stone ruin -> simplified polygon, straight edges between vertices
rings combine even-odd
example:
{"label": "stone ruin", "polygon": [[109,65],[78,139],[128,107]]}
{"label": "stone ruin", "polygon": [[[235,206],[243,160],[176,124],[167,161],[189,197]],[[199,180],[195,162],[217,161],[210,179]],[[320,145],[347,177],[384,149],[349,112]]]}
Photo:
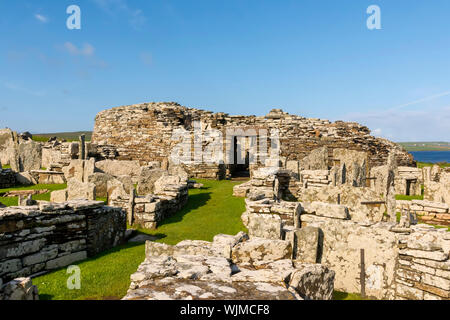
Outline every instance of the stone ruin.
{"label": "stone ruin", "polygon": [[[127,220],[130,226],[138,225],[148,229],[155,229],[160,221],[180,210],[187,202],[189,181],[193,187],[193,181],[188,180],[187,175],[180,172],[181,168],[172,175],[170,171],[155,168],[156,164],[141,167],[137,161],[116,161],[106,160],[96,162],[94,158],[87,160],[71,160],[68,166],[63,168],[64,175],[67,180],[67,189],[51,192],[51,202],[64,202],[69,200],[82,199],[94,200],[98,197],[106,198],[107,203],[112,206],[123,208],[127,213]],[[136,183],[139,196],[136,192],[134,184]]]}
{"label": "stone ruin", "polygon": [[[207,111],[184,107],[172,102],[163,102],[159,103],[148,103],[114,108],[100,112],[96,117],[92,141],[98,148],[109,148],[115,150],[114,160],[137,160],[141,162],[159,161],[166,170],[170,155],[175,145],[181,141],[172,140],[175,130],[182,129],[194,135],[196,121],[201,122],[201,130],[218,129],[225,138],[228,129],[243,130],[254,130],[255,140],[260,130],[279,129],[281,159],[284,164],[290,160],[300,161],[310,155],[312,151],[322,147],[327,147],[327,153],[322,156],[327,163],[333,163],[333,149],[349,149],[357,151],[364,151],[367,155],[366,165],[369,167],[385,165],[389,152],[397,152],[397,165],[411,166],[415,164],[411,155],[392,142],[371,136],[369,129],[358,124],[339,121],[332,123],[328,120],[310,119],[286,113],[278,109],[274,109],[267,116],[233,116],[223,113],[214,113]],[[258,167],[250,164],[247,157],[244,164],[211,164],[200,162],[183,166],[191,178],[221,179],[243,171],[252,171]],[[234,142],[234,155],[228,155],[232,158],[238,157],[236,151],[240,143],[240,134],[236,133],[234,139],[228,138],[224,142],[225,153]],[[206,147],[214,137],[209,137],[202,141],[202,147]],[[317,170],[322,168],[315,166],[301,169]],[[239,158],[244,158],[245,153],[249,151],[247,146]]]}
{"label": "stone ruin", "polygon": [[[376,197],[379,193],[372,190],[373,186],[359,187],[350,186],[357,180],[351,180],[350,185],[334,185],[336,181],[343,182],[344,178],[338,173],[337,179],[327,177],[326,172],[321,172],[314,180],[331,181],[320,186],[294,188],[295,194],[302,201],[290,202],[282,199],[291,194],[291,184],[305,184],[294,179],[303,175],[285,169],[268,167],[258,169],[254,174],[253,179],[241,186],[235,187],[235,194],[246,196],[246,211],[242,216],[242,220],[249,230],[249,236],[275,240],[284,240],[292,243],[292,258],[305,262],[322,264],[335,272],[335,289],[347,292],[359,292],[380,299],[430,299],[435,300],[450,299],[450,235],[446,229],[437,229],[428,225],[417,225],[411,210],[402,210],[399,224],[383,214],[387,207],[385,202]],[[396,177],[389,174],[392,170],[386,169],[384,181],[392,181],[384,186],[391,190]],[[328,172],[343,172],[335,167]],[[366,196],[375,196],[375,202]],[[357,172],[363,172],[355,167]],[[311,173],[307,171],[308,178]]]}
{"label": "stone ruin", "polygon": [[442,225],[450,225],[450,168],[441,168],[435,164],[433,167],[424,167],[421,171],[420,181],[424,187],[423,200],[397,201],[397,211],[405,210],[409,211],[418,216],[420,220],[428,223]]}
{"label": "stone ruin", "polygon": [[18,278],[14,280],[7,283],[3,285],[0,280],[0,301],[5,300],[39,300],[38,291],[36,286],[32,285],[32,280],[29,278]]}
{"label": "stone ruin", "polygon": [[292,250],[290,242],[282,240],[273,240],[258,238],[250,238],[242,232],[234,236],[228,235],[215,235],[213,242],[185,240],[173,246],[147,241],[145,261],[140,265],[136,273],[132,274],[130,288],[123,300],[168,300],[175,299],[216,300],[233,299],[252,300],[330,300],[333,294],[334,272],[319,264],[311,264],[292,260]]}
{"label": "stone ruin", "polygon": [[[51,139],[45,143],[33,142],[30,135],[20,135],[8,129],[0,130],[0,163],[9,164],[12,169],[0,169],[0,189],[18,184],[67,183],[67,189],[52,192],[50,203],[31,200],[31,194],[19,195],[19,207],[0,209],[0,299],[37,299],[37,291],[26,276],[67,265],[123,242],[127,222],[153,230],[165,218],[181,209],[187,202],[189,187],[202,187],[189,178],[224,179],[247,172],[252,179],[234,188],[234,196],[246,197],[246,211],[241,215],[249,234],[217,235],[212,242],[186,240],[174,246],[146,242],[146,260],[131,277],[132,283],[125,299],[331,299],[333,290],[356,292],[381,299],[450,299],[449,237],[447,232],[425,225],[417,225],[417,219],[442,224],[449,223],[449,170],[436,167],[417,169],[411,155],[390,141],[372,137],[368,129],[358,124],[303,118],[275,109],[264,117],[233,116],[183,107],[174,103],[150,103],[104,110],[97,115],[92,142],[86,142],[82,135],[79,142],[67,142]],[[175,129],[183,128],[193,135],[196,121],[200,121],[202,129],[215,128],[225,134],[227,129],[279,129],[281,158],[267,160],[265,166],[246,163],[239,165],[196,163],[188,165],[174,165],[168,157],[178,142],[171,139]],[[395,194],[419,195],[424,184],[424,200],[396,201]],[[248,139],[242,146],[235,137],[224,146],[242,147],[248,152]],[[98,197],[105,198],[110,207],[95,201]],[[402,215],[398,224],[396,215],[399,211]]]}
{"label": "stone ruin", "polygon": [[41,202],[37,205],[18,207],[11,207],[0,209],[0,299],[16,299],[18,294],[25,299],[35,299],[35,290],[30,287],[31,282],[20,278],[38,274],[63,267],[96,255],[101,252],[123,243],[125,238],[126,224],[126,213],[120,208],[109,207],[98,201],[76,200],[59,204],[45,202]]}

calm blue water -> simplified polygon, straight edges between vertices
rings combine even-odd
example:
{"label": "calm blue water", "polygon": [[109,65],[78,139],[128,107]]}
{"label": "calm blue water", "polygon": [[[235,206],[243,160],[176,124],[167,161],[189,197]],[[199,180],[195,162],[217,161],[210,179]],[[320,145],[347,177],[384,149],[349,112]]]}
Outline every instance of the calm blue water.
{"label": "calm blue water", "polygon": [[421,162],[429,162],[433,163],[442,162],[446,162],[450,163],[450,151],[413,151],[415,152],[410,152],[414,157],[415,160]]}

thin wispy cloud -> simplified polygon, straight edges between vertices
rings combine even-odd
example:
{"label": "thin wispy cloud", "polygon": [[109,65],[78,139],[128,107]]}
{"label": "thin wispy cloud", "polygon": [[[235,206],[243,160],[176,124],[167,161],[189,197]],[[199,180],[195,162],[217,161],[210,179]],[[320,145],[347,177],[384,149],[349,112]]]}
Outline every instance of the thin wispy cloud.
{"label": "thin wispy cloud", "polygon": [[70,54],[76,56],[84,56],[89,57],[94,55],[95,53],[95,49],[91,44],[87,43],[83,44],[83,47],[78,48],[77,46],[70,42],[66,42],[63,46],[66,51]]}
{"label": "thin wispy cloud", "polygon": [[90,78],[93,69],[104,69],[108,67],[108,64],[104,61],[96,56],[96,50],[94,46],[88,43],[78,46],[73,43],[69,41],[58,47],[71,56],[73,60],[73,63],[77,63],[77,74],[80,78],[85,79]]}
{"label": "thin wispy cloud", "polygon": [[46,91],[41,90],[35,91],[37,90],[31,90],[22,86],[16,84],[11,82],[6,82],[2,85],[4,85],[4,87],[10,90],[15,91],[29,95],[41,97],[46,95]]}
{"label": "thin wispy cloud", "polygon": [[46,16],[39,14],[35,14],[34,17],[39,21],[43,23],[47,23],[49,20]]}
{"label": "thin wispy cloud", "polygon": [[107,14],[113,16],[121,16],[125,15],[129,23],[134,29],[138,30],[142,28],[145,24],[147,20],[142,10],[138,8],[131,8],[126,0],[93,0],[95,4]]}
{"label": "thin wispy cloud", "polygon": [[450,91],[446,91],[435,95],[430,96],[417,100],[400,105],[396,106],[390,109],[395,110],[400,109],[409,106],[419,104],[425,102],[431,101],[442,97],[450,95]]}
{"label": "thin wispy cloud", "polygon": [[443,92],[443,93],[431,96],[398,106],[393,108],[381,110],[364,112],[356,112],[350,113],[344,116],[344,120],[359,122],[371,128],[375,128],[372,132],[373,135],[382,137],[397,141],[449,141],[450,137],[450,106],[446,104],[443,106],[436,105],[432,106],[425,105],[418,109],[402,109],[408,106],[424,104],[427,102],[450,95],[450,92]]}

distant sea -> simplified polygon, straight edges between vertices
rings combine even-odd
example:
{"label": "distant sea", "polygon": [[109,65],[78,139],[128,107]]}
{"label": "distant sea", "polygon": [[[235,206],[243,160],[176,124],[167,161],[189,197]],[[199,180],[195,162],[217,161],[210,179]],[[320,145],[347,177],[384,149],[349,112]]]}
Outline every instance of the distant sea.
{"label": "distant sea", "polygon": [[425,162],[432,163],[445,162],[450,163],[450,151],[411,151],[410,153],[413,155],[415,160],[419,162]]}

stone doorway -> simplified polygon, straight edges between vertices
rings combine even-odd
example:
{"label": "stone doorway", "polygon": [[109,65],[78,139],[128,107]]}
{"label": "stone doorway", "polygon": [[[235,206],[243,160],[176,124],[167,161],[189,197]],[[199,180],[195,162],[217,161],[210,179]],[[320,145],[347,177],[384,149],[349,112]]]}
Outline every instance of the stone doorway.
{"label": "stone doorway", "polygon": [[249,161],[250,156],[248,148],[246,148],[245,143],[243,147],[244,139],[239,139],[239,136],[233,136],[233,165],[230,165],[230,172],[232,178],[250,178]]}

